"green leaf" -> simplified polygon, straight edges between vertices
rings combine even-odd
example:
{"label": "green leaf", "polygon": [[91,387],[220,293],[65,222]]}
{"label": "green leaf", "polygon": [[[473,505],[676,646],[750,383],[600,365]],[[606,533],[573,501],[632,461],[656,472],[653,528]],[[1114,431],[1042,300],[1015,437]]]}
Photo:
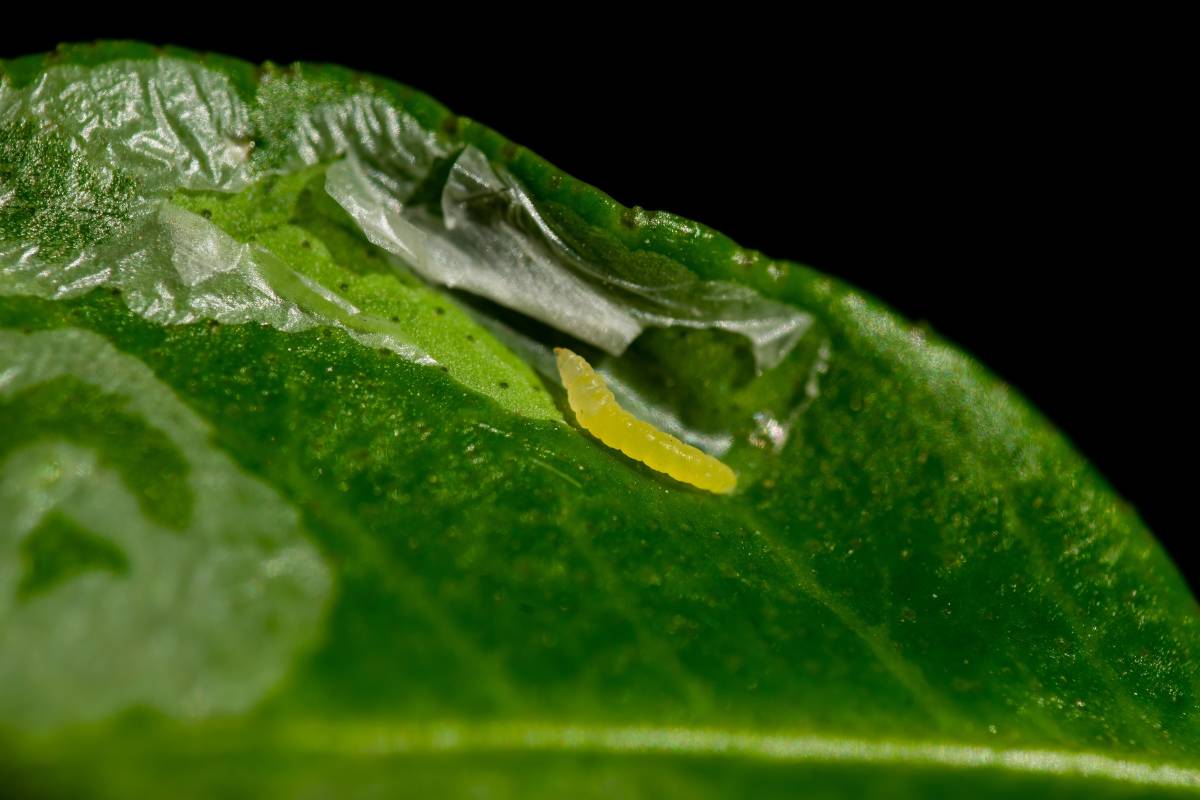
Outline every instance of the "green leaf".
{"label": "green leaf", "polygon": [[[11,796],[422,796],[573,797],[1146,796],[1200,791],[1200,614],[1181,578],[1136,515],[1043,418],[970,358],[838,280],[740,248],[711,229],[665,214],[625,208],[491,131],[400,85],[333,67],[256,68],[232,59],[109,41],[0,63],[0,778]],[[578,429],[544,356],[557,343],[586,353],[639,412],[723,457],[741,478],[734,496],[705,495],[625,458]],[[504,295],[516,264],[536,276],[517,297]],[[488,190],[475,197],[454,193],[464,175]]]}

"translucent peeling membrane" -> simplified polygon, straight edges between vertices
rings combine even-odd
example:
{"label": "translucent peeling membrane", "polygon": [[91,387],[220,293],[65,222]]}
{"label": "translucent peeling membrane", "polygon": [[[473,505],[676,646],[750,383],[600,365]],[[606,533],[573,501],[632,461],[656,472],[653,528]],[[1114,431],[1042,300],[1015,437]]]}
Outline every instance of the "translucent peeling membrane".
{"label": "translucent peeling membrane", "polygon": [[[520,184],[471,146],[456,153],[387,98],[364,91],[323,90],[299,76],[265,76],[252,108],[221,73],[190,62],[162,58],[50,69],[40,80],[20,90],[0,83],[0,125],[23,126],[25,155],[57,155],[59,192],[36,191],[35,221],[52,234],[37,240],[23,221],[15,238],[0,236],[0,292],[64,297],[102,286],[120,288],[131,310],[163,324],[209,319],[232,323],[258,321],[289,331],[334,322],[371,341],[422,360],[403,333],[350,307],[299,276],[264,249],[232,240],[210,221],[171,206],[166,199],[178,189],[239,192],[261,175],[261,166],[284,171],[328,161],[327,189],[375,244],[382,246],[432,283],[462,289],[529,316],[617,356],[648,327],[717,328],[747,337],[760,371],[777,366],[812,326],[810,316],[733,283],[700,280],[679,264],[634,278],[583,257],[555,232]],[[60,240],[99,199],[116,198],[113,185],[127,187],[105,225],[93,225],[66,254],[52,253],[39,243]],[[249,144],[256,135],[265,142],[258,167]],[[419,190],[429,204],[402,205]],[[79,175],[89,176],[89,191],[76,190]],[[0,202],[14,193],[0,181]]]}
{"label": "translucent peeling membrane", "polygon": [[476,294],[558,329],[617,356],[647,327],[717,328],[745,336],[750,341],[758,369],[770,369],[779,363],[812,326],[811,316],[734,283],[700,280],[683,268],[645,284],[612,273],[578,255],[546,221],[516,178],[492,166],[482,152],[468,145],[454,160],[440,196],[441,219],[427,208],[407,208],[387,188],[387,177],[352,153],[327,171],[326,191],[355,219],[370,241],[396,255],[428,281]]}
{"label": "translucent peeling membrane", "polygon": [[21,91],[0,86],[0,121],[23,115],[68,134],[93,164],[103,168],[109,164],[137,177],[147,194],[161,194],[180,188],[237,192],[252,180],[249,162],[252,129],[249,110],[224,74],[184,61],[164,58],[152,60],[116,61],[92,67],[74,65],[51,68],[37,81]]}
{"label": "translucent peeling membrane", "polygon": [[[223,74],[192,63],[164,58],[106,63],[94,68],[74,66],[50,69],[41,80],[20,91],[0,83],[0,125],[27,138],[8,143],[25,170],[52,169],[58,173],[42,183],[35,208],[15,238],[0,237],[0,294],[27,294],[58,299],[101,287],[118,288],[131,311],[161,324],[184,324],[209,319],[231,324],[258,322],[289,332],[336,323],[369,348],[386,347],[416,362],[433,363],[397,326],[365,314],[296,272],[263,247],[238,242],[208,220],[172,205],[166,198],[178,189],[237,192],[257,177],[250,164],[251,112]],[[398,175],[426,169],[434,156],[424,151],[412,124],[376,102],[356,97],[303,118],[288,135],[290,169],[321,157],[333,157],[357,138],[369,144],[365,152]],[[62,258],[46,252],[33,237],[37,225],[68,231],[82,209],[91,209],[118,172],[138,188],[123,206],[124,216]],[[0,207],[14,195],[0,176]],[[392,182],[396,191],[408,185]]]}
{"label": "translucent peeling membrane", "polygon": [[147,319],[164,325],[187,324],[211,319],[226,324],[261,323],[291,333],[330,323],[345,329],[350,336],[369,348],[387,348],[412,361],[427,364],[437,363],[412,342],[398,326],[364,313],[340,297],[297,272],[265,248],[235,240],[206,219],[162,200],[149,202],[136,214],[130,235],[117,238],[77,255],[67,264],[41,262],[36,248],[25,244],[0,242],[0,294],[22,294],[58,299],[76,296],[101,286],[119,289],[129,310]]}

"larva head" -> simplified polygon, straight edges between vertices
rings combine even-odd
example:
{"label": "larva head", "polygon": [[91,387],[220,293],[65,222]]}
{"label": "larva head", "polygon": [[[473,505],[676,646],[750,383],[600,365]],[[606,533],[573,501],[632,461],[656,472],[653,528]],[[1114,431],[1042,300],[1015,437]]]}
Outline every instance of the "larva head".
{"label": "larva head", "polygon": [[581,379],[588,377],[592,370],[583,358],[566,348],[556,347],[554,350],[560,375],[564,384],[568,386],[577,384]]}

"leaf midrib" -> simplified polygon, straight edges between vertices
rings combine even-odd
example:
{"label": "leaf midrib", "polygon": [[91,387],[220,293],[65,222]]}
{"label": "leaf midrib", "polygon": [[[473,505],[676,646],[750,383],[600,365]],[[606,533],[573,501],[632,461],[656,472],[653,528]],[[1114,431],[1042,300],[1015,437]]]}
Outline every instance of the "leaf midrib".
{"label": "leaf midrib", "polygon": [[274,728],[260,741],[293,751],[325,756],[369,757],[494,752],[561,754],[585,753],[627,756],[673,755],[764,760],[801,765],[839,764],[925,766],[960,770],[995,769],[1016,773],[1106,779],[1132,785],[1183,788],[1200,791],[1200,770],[1168,762],[1154,763],[1082,751],[1035,749],[1011,749],[921,741],[856,739],[787,732],[759,732],[709,727],[581,726],[532,721],[472,722],[450,721],[418,723],[352,722],[315,719],[290,721]]}

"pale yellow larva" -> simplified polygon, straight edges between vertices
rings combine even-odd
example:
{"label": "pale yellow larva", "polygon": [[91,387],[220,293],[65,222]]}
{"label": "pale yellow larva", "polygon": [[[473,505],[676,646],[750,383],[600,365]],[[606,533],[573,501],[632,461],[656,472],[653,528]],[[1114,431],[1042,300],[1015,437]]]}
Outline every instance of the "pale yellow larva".
{"label": "pale yellow larva", "polygon": [[582,357],[564,348],[555,348],[558,368],[570,405],[580,425],[605,444],[677,480],[711,492],[722,494],[729,493],[735,488],[737,480],[735,473],[720,461],[635,417],[620,407],[602,379]]}

